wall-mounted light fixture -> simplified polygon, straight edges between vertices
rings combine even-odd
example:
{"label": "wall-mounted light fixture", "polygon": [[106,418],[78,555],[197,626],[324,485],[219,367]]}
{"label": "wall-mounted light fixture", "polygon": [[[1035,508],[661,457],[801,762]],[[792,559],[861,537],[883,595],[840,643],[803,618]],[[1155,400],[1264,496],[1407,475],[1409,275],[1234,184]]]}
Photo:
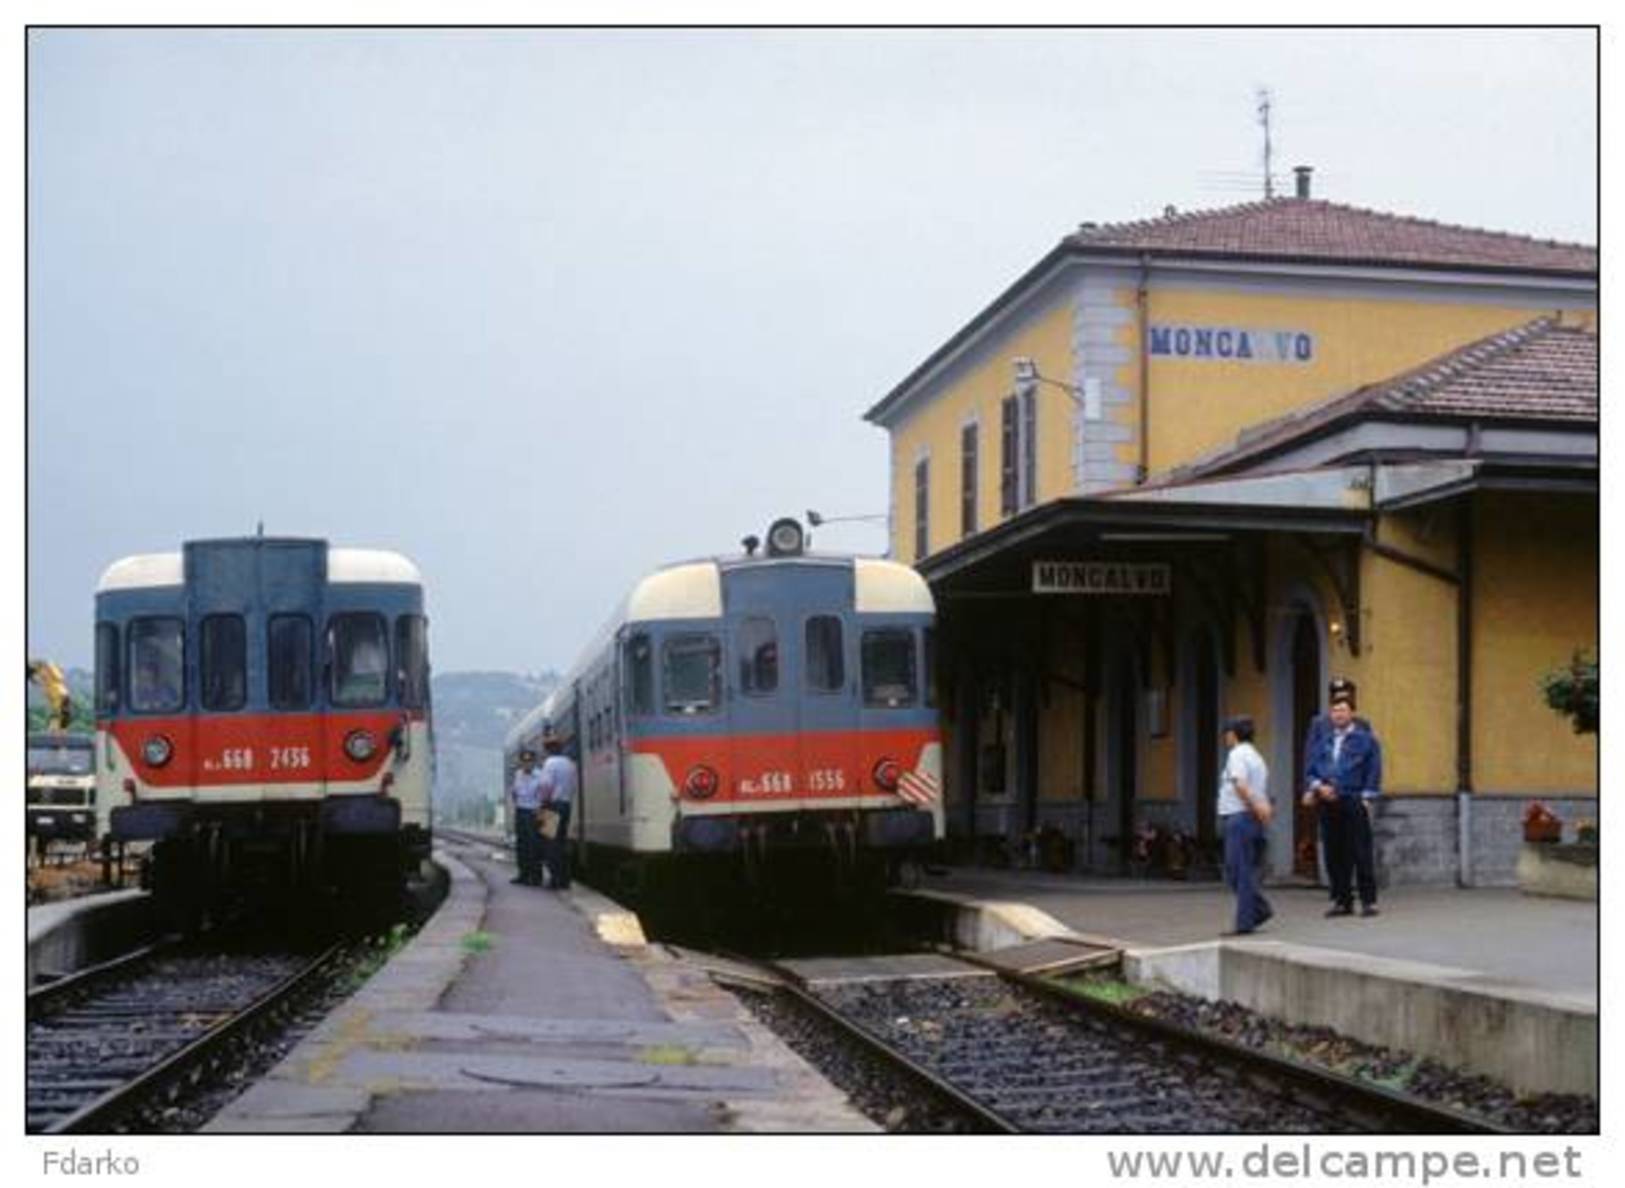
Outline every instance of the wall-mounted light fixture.
{"label": "wall-mounted light fixture", "polygon": [[1062,389],[1081,408],[1085,421],[1097,421],[1103,419],[1103,402],[1101,384],[1098,379],[1087,379],[1082,387],[1044,376],[1040,373],[1034,360],[1029,357],[1014,357],[1012,363],[1018,389],[1029,389],[1039,384],[1045,384]]}

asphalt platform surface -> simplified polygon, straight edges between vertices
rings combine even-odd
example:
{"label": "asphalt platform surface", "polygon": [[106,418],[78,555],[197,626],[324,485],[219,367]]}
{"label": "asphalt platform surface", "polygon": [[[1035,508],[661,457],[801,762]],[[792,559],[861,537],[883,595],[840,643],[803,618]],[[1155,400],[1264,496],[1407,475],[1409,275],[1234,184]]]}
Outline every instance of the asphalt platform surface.
{"label": "asphalt platform surface", "polygon": [[579,883],[565,893],[512,884],[513,863],[488,846],[462,845],[436,849],[451,878],[449,896],[413,940],[258,1083],[219,1113],[204,1129],[214,1133],[635,1133],[871,1131],[874,1125],[705,973],[662,947],[645,943],[635,917]]}
{"label": "asphalt platform surface", "polygon": [[[1325,889],[1303,886],[1265,886],[1276,915],[1256,937],[1478,971],[1497,978],[1586,996],[1596,1004],[1599,972],[1599,915],[1597,902],[1526,895],[1514,888],[1389,887],[1379,890],[1379,916],[1325,918],[1329,902]],[[986,900],[1018,901],[1036,907],[1077,931],[1107,935],[1138,947],[1161,947],[1213,940],[1233,925],[1234,897],[1219,883],[1117,879],[968,867],[925,876],[920,889]]]}

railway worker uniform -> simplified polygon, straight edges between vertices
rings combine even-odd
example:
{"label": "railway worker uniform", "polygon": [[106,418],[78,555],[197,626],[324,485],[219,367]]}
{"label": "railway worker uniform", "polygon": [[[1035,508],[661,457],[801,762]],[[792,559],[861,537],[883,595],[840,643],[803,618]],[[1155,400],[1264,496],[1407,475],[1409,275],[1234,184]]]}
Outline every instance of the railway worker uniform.
{"label": "railway worker uniform", "polygon": [[1305,749],[1305,802],[1317,805],[1332,903],[1327,916],[1352,915],[1354,894],[1358,891],[1362,916],[1378,915],[1371,816],[1374,802],[1381,794],[1382,760],[1381,744],[1369,723],[1353,715],[1353,682],[1339,681],[1332,684],[1331,710],[1312,725]]}
{"label": "railway worker uniform", "polygon": [[558,825],[553,837],[543,840],[543,859],[549,872],[551,886],[559,891],[570,887],[568,829],[579,782],[576,763],[562,751],[562,744],[551,738],[543,743],[547,756],[540,770],[542,807],[558,814]]}
{"label": "railway worker uniform", "polygon": [[1266,763],[1253,744],[1254,726],[1250,717],[1240,716],[1226,722],[1223,738],[1228,748],[1219,788],[1217,808],[1223,841],[1225,882],[1237,894],[1233,934],[1250,934],[1273,916],[1272,907],[1261,893],[1259,873],[1266,841],[1266,826],[1273,812],[1268,796],[1268,773]]}
{"label": "railway worker uniform", "polygon": [[542,840],[538,831],[538,814],[542,801],[542,772],[534,767],[535,755],[529,752],[521,752],[521,769],[515,772],[511,789],[514,811],[515,844],[518,873],[512,882],[524,885],[539,886],[543,883]]}

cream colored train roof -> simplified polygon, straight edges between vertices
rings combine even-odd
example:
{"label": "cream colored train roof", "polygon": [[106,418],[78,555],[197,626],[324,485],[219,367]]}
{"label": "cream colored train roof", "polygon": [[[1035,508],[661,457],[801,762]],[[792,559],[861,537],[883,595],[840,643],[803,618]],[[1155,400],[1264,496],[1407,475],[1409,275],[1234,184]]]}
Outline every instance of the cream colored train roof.
{"label": "cream colored train roof", "polygon": [[[371,583],[423,584],[421,574],[415,564],[399,553],[383,550],[331,547],[328,552],[328,582],[340,584]],[[181,585],[183,581],[183,561],[180,551],[129,556],[115,562],[102,573],[96,592]]]}

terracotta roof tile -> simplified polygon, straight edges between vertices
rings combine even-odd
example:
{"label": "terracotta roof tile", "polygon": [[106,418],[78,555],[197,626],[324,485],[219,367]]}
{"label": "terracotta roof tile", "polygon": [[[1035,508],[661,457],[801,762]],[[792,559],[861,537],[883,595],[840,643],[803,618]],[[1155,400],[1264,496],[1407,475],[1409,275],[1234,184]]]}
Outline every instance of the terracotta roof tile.
{"label": "terracotta roof tile", "polygon": [[1401,374],[1241,432],[1236,444],[1170,473],[1162,481],[1180,481],[1233,469],[1259,455],[1269,453],[1332,423],[1355,418],[1397,414],[1409,418],[1540,421],[1564,424],[1596,424],[1599,412],[1598,342],[1596,333],[1543,317],[1476,341]]}
{"label": "terracotta roof tile", "polygon": [[1595,247],[1440,223],[1312,199],[1280,198],[1217,209],[1174,214],[1162,218],[1096,226],[1086,224],[1063,241],[1070,248],[1145,251],[1153,254],[1318,260],[1385,265],[1516,269],[1522,271],[1596,274],[1599,256]]}

